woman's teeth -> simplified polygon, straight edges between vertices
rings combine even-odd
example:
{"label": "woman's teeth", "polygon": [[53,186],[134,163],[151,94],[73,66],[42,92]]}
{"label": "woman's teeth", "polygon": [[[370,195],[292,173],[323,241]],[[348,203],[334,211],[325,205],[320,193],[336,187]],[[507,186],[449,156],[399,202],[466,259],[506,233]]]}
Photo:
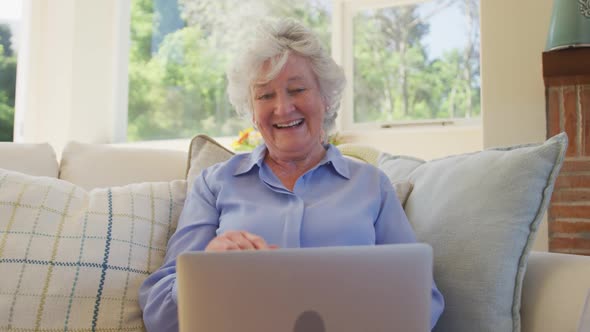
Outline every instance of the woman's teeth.
{"label": "woman's teeth", "polygon": [[300,125],[303,121],[303,119],[298,119],[300,120],[295,120],[285,124],[276,124],[274,125],[275,127],[280,129],[294,127]]}

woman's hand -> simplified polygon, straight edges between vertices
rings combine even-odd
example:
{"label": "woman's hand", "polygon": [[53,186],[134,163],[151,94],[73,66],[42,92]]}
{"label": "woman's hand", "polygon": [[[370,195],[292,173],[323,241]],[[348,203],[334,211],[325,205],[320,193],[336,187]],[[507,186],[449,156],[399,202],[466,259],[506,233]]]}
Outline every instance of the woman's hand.
{"label": "woman's hand", "polygon": [[207,251],[218,251],[241,250],[255,250],[276,249],[279,247],[275,245],[268,245],[262,237],[245,231],[229,231],[212,239],[204,250]]}

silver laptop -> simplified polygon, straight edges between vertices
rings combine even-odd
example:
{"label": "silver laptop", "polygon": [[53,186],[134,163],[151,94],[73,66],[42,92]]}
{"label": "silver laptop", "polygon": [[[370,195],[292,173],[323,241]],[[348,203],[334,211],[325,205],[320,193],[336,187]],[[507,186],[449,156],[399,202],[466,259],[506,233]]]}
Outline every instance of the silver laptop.
{"label": "silver laptop", "polygon": [[418,332],[429,331],[432,276],[432,248],[425,244],[398,244],[394,245],[335,247],[213,253],[195,252],[181,254],[177,261],[177,267],[180,332],[267,332],[304,332],[391,331]]}

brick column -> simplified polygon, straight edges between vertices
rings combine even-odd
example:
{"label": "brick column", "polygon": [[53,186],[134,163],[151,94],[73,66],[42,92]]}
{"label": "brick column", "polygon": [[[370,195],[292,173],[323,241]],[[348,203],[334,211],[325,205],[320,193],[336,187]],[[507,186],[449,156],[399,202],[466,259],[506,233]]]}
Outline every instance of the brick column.
{"label": "brick column", "polygon": [[546,91],[547,138],[565,130],[570,140],[565,161],[556,183],[549,210],[549,251],[556,252],[590,255],[590,48],[573,48],[562,50],[543,53],[543,73]]}

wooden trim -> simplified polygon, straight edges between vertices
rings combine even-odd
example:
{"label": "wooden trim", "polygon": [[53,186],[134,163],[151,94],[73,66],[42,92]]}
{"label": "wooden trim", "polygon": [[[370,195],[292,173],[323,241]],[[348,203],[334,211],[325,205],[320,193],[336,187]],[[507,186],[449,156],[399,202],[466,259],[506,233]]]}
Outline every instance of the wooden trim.
{"label": "wooden trim", "polygon": [[542,58],[544,82],[546,87],[552,86],[590,84],[590,47],[581,47],[577,48],[571,48],[553,51],[543,52]]}
{"label": "wooden trim", "polygon": [[544,77],[545,87],[564,86],[573,85],[583,85],[590,84],[590,75],[586,76],[582,75],[573,75],[571,76],[564,76]]}

